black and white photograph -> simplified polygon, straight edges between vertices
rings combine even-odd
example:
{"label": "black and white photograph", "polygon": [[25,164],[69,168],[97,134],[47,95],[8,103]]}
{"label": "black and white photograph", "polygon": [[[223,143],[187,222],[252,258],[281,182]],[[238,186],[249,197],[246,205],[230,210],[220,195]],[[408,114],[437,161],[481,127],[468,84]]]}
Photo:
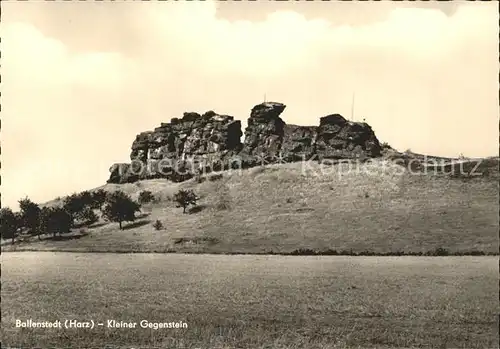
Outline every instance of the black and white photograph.
{"label": "black and white photograph", "polygon": [[1,348],[80,349],[499,349],[499,6],[497,1],[134,1],[130,0],[76,1],[1,1],[0,41],[1,195]]}

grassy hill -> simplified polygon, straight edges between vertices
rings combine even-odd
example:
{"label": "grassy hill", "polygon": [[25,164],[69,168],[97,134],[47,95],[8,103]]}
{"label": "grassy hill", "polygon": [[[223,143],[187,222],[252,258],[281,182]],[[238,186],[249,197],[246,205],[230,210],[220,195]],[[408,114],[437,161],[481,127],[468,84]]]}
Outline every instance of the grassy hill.
{"label": "grassy hill", "polygon": [[[472,178],[452,178],[442,175],[421,175],[411,174],[390,161],[380,159],[360,165],[340,164],[324,166],[311,162],[274,165],[224,173],[222,178],[200,182],[194,179],[181,183],[172,183],[161,179],[141,181],[131,184],[107,184],[101,188],[109,191],[122,190],[136,198],[142,190],[152,191],[159,199],[158,203],[143,205],[139,220],[125,226],[125,230],[119,231],[118,224],[101,221],[90,227],[75,230],[75,234],[63,240],[36,239],[13,246],[4,245],[2,250],[50,250],[73,251],[239,253],[287,253],[301,249],[320,251],[329,249],[340,251],[387,253],[400,251],[417,253],[442,248],[453,252],[481,251],[487,253],[498,253],[498,159],[487,161],[488,175]],[[186,215],[176,206],[171,197],[181,188],[193,189],[201,198],[196,209]],[[151,224],[158,219],[165,225],[163,230],[155,230]],[[56,199],[47,205],[59,204]]]}

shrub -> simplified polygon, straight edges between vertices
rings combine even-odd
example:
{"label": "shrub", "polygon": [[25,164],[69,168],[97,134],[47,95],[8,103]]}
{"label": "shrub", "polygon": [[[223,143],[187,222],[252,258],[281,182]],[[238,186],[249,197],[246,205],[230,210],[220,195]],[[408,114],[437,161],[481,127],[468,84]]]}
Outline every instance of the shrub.
{"label": "shrub", "polygon": [[120,230],[123,230],[122,222],[127,221],[135,221],[135,212],[140,211],[140,205],[131,199],[128,195],[121,191],[116,191],[106,197],[105,206],[103,210],[103,214],[106,219],[110,221],[119,223]]}
{"label": "shrub", "polygon": [[183,209],[183,213],[186,213],[186,208],[190,205],[196,205],[197,201],[199,199],[196,195],[193,190],[181,190],[175,194],[174,197],[174,201],[177,202],[177,207],[182,207]]}
{"label": "shrub", "polygon": [[138,201],[140,204],[149,203],[153,202],[155,199],[155,197],[151,191],[145,190],[143,191],[141,191],[138,198]]}
{"label": "shrub", "polygon": [[153,228],[154,226],[155,230],[159,230],[163,229],[163,225],[161,221],[160,220],[156,220],[153,224]]}

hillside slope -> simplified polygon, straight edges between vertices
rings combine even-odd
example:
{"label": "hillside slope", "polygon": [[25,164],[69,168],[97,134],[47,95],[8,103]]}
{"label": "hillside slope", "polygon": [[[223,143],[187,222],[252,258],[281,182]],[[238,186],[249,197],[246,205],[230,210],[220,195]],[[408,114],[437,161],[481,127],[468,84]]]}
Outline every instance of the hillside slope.
{"label": "hillside slope", "polygon": [[[223,173],[223,178],[214,181],[208,180],[201,183],[193,179],[182,183],[172,183],[163,179],[149,180],[126,184],[107,184],[101,188],[111,191],[119,189],[128,193],[135,199],[142,190],[150,190],[161,199],[159,203],[143,205],[141,218],[120,231],[117,224],[102,221],[85,230],[85,235],[60,241],[34,239],[16,246],[4,246],[4,250],[42,250],[148,252],[265,253],[288,253],[297,249],[370,251],[381,253],[401,251],[410,252],[428,251],[441,247],[453,252],[475,251],[498,252],[498,175],[465,180],[431,175],[413,175],[387,160],[377,160],[354,169],[345,163],[322,168],[316,163],[303,163],[284,164]],[[197,211],[185,215],[172,201],[173,194],[181,188],[193,189],[201,198]],[[156,232],[151,225],[156,220],[161,220],[165,228]]]}

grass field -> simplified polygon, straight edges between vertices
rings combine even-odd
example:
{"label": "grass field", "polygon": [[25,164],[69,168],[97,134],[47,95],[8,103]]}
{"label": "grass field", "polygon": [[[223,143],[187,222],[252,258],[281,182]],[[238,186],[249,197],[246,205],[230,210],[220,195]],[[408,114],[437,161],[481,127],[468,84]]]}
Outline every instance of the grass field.
{"label": "grass field", "polygon": [[[498,348],[498,257],[313,257],[127,254],[29,253],[2,253],[2,346],[77,348],[103,348],[107,343],[118,347],[199,348],[417,348]],[[139,322],[143,319],[160,322],[183,321],[189,325],[187,329],[30,329],[15,329],[15,319],[29,320],[50,321],[69,319],[104,321],[111,319]]]}
{"label": "grass field", "polygon": [[[79,238],[56,241],[49,239],[18,244],[14,250],[33,250],[115,252],[171,252],[236,253],[288,253],[298,249],[370,251],[377,253],[398,252],[422,252],[443,248],[452,252],[482,251],[488,253],[498,253],[498,178],[492,176],[466,180],[430,175],[414,175],[402,172],[402,167],[383,160],[378,160],[352,168],[345,164],[321,167],[316,163],[297,163],[267,166],[225,174],[219,181],[172,183],[165,180],[151,180],[122,185],[108,184],[102,188],[112,191],[119,189],[128,193],[135,199],[142,190],[150,190],[162,200],[158,203],[143,206],[143,217],[128,225],[126,230],[120,231],[116,223],[99,222],[95,227],[85,228],[85,234],[79,236],[79,229],[74,230]],[[172,200],[173,194],[181,188],[193,189],[200,197],[199,212],[184,215]],[[156,232],[151,225],[158,218],[166,228]],[[12,246],[4,245],[3,251],[13,250]]]}

